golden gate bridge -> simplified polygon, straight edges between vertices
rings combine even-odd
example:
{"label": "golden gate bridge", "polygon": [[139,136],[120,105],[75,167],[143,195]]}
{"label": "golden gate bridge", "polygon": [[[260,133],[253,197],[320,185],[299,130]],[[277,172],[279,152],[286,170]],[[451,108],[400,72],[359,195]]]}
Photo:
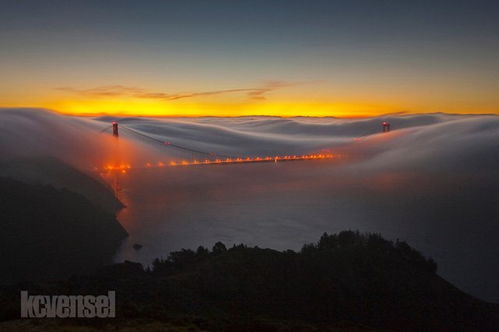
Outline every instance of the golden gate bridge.
{"label": "golden gate bridge", "polygon": [[[199,156],[190,160],[170,161],[147,162],[142,165],[133,165],[123,162],[108,163],[102,167],[94,167],[94,171],[99,172],[102,177],[112,176],[110,180],[113,190],[117,196],[120,196],[121,188],[119,177],[120,173],[125,174],[132,170],[149,169],[171,167],[197,166],[220,165],[246,164],[255,163],[273,163],[295,161],[330,160],[342,158],[341,154],[329,152],[305,154],[295,154],[249,157],[251,156],[235,156],[199,150],[193,148],[163,140],[145,133],[123,125],[119,126],[117,121],[113,121],[111,126],[105,128],[100,132],[103,133],[112,128],[112,135],[117,139],[120,137],[119,128],[131,134],[148,140],[153,143],[163,147],[175,149]],[[382,132],[386,133],[390,131],[390,124],[386,121],[382,121]],[[355,138],[354,141],[358,141],[363,137],[373,133],[369,133]]]}
{"label": "golden gate bridge", "polygon": [[[162,140],[145,133],[123,125],[119,126],[118,122],[113,121],[111,126],[105,128],[100,132],[102,133],[112,129],[112,134],[117,140],[119,137],[119,128],[133,135],[144,138],[163,147],[175,149],[190,153],[194,155],[198,155],[198,158],[194,158],[190,160],[171,161],[167,162],[159,161],[154,163],[148,162],[143,165],[138,166],[127,163],[117,163],[105,165],[101,168],[96,167],[95,170],[100,171],[118,171],[124,173],[130,170],[139,169],[187,166],[220,165],[243,164],[254,163],[300,161],[314,160],[337,159],[342,156],[336,153],[328,152],[305,154],[293,154],[251,157],[249,156],[236,156],[211,152],[204,151]],[[381,125],[383,133],[390,132],[390,123],[383,121]],[[361,137],[356,137],[356,141]]]}
{"label": "golden gate bridge", "polygon": [[133,135],[144,138],[154,143],[163,147],[175,149],[188,152],[199,157],[191,160],[184,160],[164,162],[160,161],[155,163],[149,162],[139,166],[126,163],[109,164],[105,165],[101,168],[95,168],[95,170],[102,171],[118,171],[125,173],[130,170],[138,169],[170,167],[189,166],[220,165],[258,163],[298,161],[332,159],[339,158],[338,154],[327,152],[308,154],[295,154],[258,156],[254,157],[246,156],[236,156],[204,151],[162,140],[145,133],[123,125],[119,126],[118,122],[114,121],[111,126],[104,128],[101,133],[112,129],[112,134],[117,140],[119,137],[119,128]]}

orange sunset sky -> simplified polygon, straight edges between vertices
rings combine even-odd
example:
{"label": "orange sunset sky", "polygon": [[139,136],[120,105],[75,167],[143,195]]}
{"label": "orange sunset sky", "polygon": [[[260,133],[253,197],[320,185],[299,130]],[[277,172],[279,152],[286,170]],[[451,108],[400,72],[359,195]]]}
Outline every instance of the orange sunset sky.
{"label": "orange sunset sky", "polygon": [[0,73],[0,107],[43,107],[70,114],[108,114],[158,116],[241,116],[246,115],[359,117],[399,112],[499,113],[499,57],[498,24],[490,3],[443,5],[428,3],[367,2],[362,6],[326,1],[221,2],[214,5],[200,1],[195,5],[178,2],[152,2],[147,7],[134,1],[28,2],[8,1],[0,14]]}

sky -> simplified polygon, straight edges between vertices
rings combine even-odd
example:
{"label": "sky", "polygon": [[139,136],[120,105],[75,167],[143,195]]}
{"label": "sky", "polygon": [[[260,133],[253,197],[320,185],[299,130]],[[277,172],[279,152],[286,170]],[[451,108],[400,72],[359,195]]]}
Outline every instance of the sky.
{"label": "sky", "polygon": [[0,23],[0,107],[38,107],[54,109],[63,113],[89,115],[100,114],[184,116],[236,116],[249,115],[358,117],[400,112],[499,113],[499,3],[495,1],[297,1],[293,0],[239,1],[72,1],[1,0]]}

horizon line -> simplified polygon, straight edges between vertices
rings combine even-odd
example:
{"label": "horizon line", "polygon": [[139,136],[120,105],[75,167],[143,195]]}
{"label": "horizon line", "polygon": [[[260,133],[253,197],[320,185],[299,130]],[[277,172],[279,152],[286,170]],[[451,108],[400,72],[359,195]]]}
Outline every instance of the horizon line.
{"label": "horizon line", "polygon": [[246,118],[250,117],[271,118],[323,118],[346,119],[353,119],[374,118],[392,116],[434,115],[469,116],[498,116],[499,112],[495,113],[491,112],[487,113],[468,113],[446,112],[414,112],[404,111],[384,113],[372,115],[363,114],[357,115],[344,115],[340,116],[330,115],[292,115],[288,116],[284,115],[271,115],[259,114],[237,115],[186,115],[180,114],[158,115],[150,114],[150,115],[126,113],[112,113],[106,112],[80,113],[76,114],[60,110],[43,107],[18,106],[14,107],[4,106],[0,106],[0,110],[42,110],[67,116],[95,118],[108,116],[109,117],[129,117],[152,118]]}

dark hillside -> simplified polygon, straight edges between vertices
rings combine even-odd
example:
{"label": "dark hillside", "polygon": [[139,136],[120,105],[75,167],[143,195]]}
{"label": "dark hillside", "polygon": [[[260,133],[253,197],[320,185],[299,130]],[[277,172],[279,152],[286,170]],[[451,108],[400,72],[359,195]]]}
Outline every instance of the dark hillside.
{"label": "dark hillside", "polygon": [[[197,251],[185,250],[171,253],[167,260],[156,260],[151,269],[145,269],[138,263],[127,262],[106,267],[93,276],[74,277],[65,282],[42,285],[23,285],[34,293],[53,294],[102,294],[113,288],[117,294],[117,319],[110,321],[98,321],[60,322],[64,324],[124,327],[139,321],[188,326],[211,331],[311,331],[369,329],[440,331],[470,330],[493,331],[499,328],[499,306],[478,300],[460,291],[437,275],[437,265],[431,260],[424,257],[406,243],[388,241],[377,235],[347,231],[332,235],[324,234],[318,243],[305,245],[300,252],[253,248],[240,245],[228,249],[220,242],[210,250],[200,247]],[[6,310],[4,319],[15,319],[18,314],[18,288],[4,289],[4,301]]]}
{"label": "dark hillside", "polygon": [[66,189],[84,196],[94,205],[104,208],[108,212],[114,213],[123,207],[122,203],[116,198],[112,190],[103,182],[83,173],[69,165],[55,158],[49,157],[38,158],[20,159],[14,159],[0,163],[0,177],[6,177],[21,181],[25,183],[31,184],[50,185],[57,189]]}
{"label": "dark hillside", "polygon": [[0,178],[0,251],[1,271],[0,282],[5,283],[22,280],[31,280],[61,278],[72,273],[84,273],[97,267],[111,262],[111,258],[121,241],[127,234],[112,214],[94,205],[81,195],[62,189],[56,189],[50,186],[28,184],[5,178]]}

